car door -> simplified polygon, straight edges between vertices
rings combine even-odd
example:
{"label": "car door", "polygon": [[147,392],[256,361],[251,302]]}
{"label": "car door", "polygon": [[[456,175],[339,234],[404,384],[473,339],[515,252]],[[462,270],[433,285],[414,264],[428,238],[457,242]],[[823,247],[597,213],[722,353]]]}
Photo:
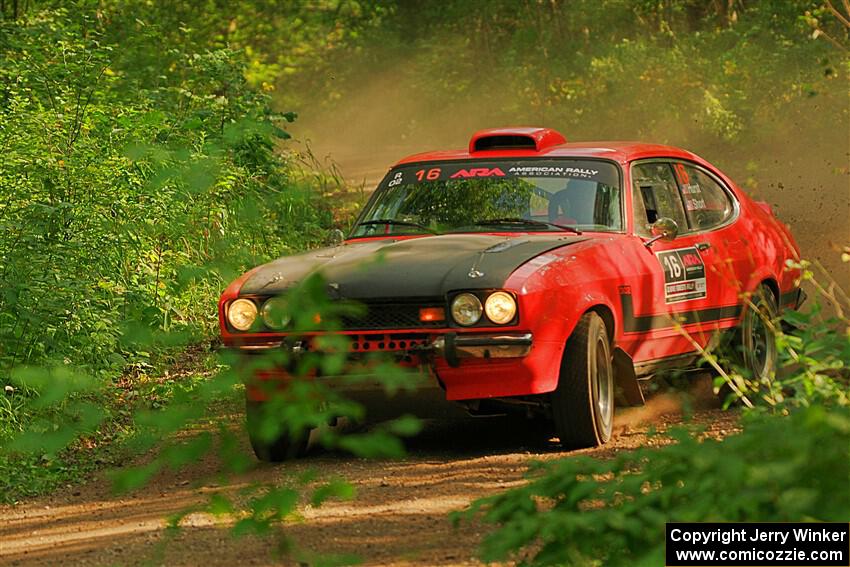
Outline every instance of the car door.
{"label": "car door", "polygon": [[[702,236],[698,245],[709,269],[718,283],[716,304],[722,315],[735,311],[738,306],[743,286],[741,279],[743,263],[753,255],[746,252],[743,236],[740,228],[734,225],[739,213],[739,204],[731,191],[710,171],[694,163],[677,159],[672,164],[682,197],[689,226],[691,231]],[[748,261],[744,270],[752,268]]]}
{"label": "car door", "polygon": [[678,236],[672,240],[661,239],[641,248],[641,283],[623,303],[624,329],[628,338],[628,351],[637,364],[691,353],[708,344],[717,327],[717,323],[737,315],[733,308],[725,309],[726,304],[736,305],[736,290],[723,275],[725,244],[713,230],[704,229],[695,220],[699,196],[681,162],[670,160],[642,160],[631,164],[630,173],[635,237],[647,243],[651,237],[650,225],[660,218],[672,219],[678,225]]}

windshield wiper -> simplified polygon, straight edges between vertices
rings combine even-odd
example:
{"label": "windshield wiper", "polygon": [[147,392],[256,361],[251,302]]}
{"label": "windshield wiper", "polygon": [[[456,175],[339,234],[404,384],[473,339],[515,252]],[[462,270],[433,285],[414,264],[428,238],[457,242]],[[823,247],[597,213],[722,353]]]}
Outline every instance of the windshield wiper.
{"label": "windshield wiper", "polygon": [[566,225],[562,225],[554,223],[516,217],[505,217],[507,218],[488,219],[477,221],[473,224],[476,226],[481,226],[516,225],[539,226],[552,228],[552,227],[578,234],[582,234],[580,230],[574,227]]}
{"label": "windshield wiper", "polygon": [[379,225],[383,224],[388,225],[394,225],[414,227],[428,232],[435,235],[440,234],[439,232],[421,224],[411,221],[391,219],[372,219],[358,223],[358,226],[362,226]]}

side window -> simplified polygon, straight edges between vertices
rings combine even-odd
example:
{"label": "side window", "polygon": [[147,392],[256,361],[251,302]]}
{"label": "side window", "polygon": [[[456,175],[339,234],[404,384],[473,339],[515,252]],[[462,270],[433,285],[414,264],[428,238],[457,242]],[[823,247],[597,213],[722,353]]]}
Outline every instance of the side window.
{"label": "side window", "polygon": [[693,230],[706,230],[722,224],[733,214],[733,204],[729,195],[713,178],[701,169],[682,163],[674,163],[675,176],[679,182],[688,219]]}
{"label": "side window", "polygon": [[670,164],[662,162],[636,164],[632,168],[633,196],[636,234],[650,236],[649,226],[660,218],[665,217],[673,219],[678,225],[680,232],[685,232],[689,229],[678,187]]}

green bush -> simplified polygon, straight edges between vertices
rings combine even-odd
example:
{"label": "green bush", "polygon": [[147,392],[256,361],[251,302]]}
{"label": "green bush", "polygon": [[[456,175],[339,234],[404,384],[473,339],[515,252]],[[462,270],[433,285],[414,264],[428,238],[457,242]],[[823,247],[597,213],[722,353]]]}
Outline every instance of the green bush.
{"label": "green bush", "polygon": [[[533,465],[526,486],[476,501],[455,519],[479,517],[498,526],[483,541],[480,554],[485,561],[516,559],[527,565],[663,565],[665,524],[669,522],[731,522],[846,521],[850,503],[850,337],[850,321],[844,315],[850,302],[839,286],[819,284],[806,261],[801,263],[802,277],[817,294],[807,310],[785,312],[781,320],[768,321],[777,333],[780,367],[776,375],[761,382],[752,379],[737,366],[727,366],[715,353],[703,352],[704,358],[720,371],[715,385],[735,384],[729,401],[742,396],[750,406],[742,418],[743,432],[715,440],[696,427],[679,427],[663,434],[670,442],[659,448],[644,448],[607,459],[580,457]],[[818,303],[829,300],[837,315],[825,317]]]}
{"label": "green bush", "polygon": [[664,538],[666,522],[803,521],[846,521],[850,502],[850,408],[827,409],[815,406],[799,410],[786,419],[758,414],[744,421],[744,431],[720,440],[705,437],[688,428],[679,428],[668,433],[674,442],[661,448],[645,448],[616,455],[612,460],[581,456],[537,465],[529,472],[529,484],[477,502],[459,518],[480,515],[485,521],[499,526],[485,537],[480,553],[484,561],[518,560],[522,565],[662,565],[664,561]]}
{"label": "green bush", "polygon": [[[275,153],[277,140],[289,137],[279,126],[294,119],[294,114],[273,114],[266,94],[250,86],[245,79],[247,60],[242,53],[225,48],[209,51],[187,52],[165,40],[171,37],[150,23],[127,46],[116,43],[114,12],[55,10],[31,13],[18,22],[0,21],[0,278],[0,382],[15,365],[51,362],[113,372],[150,349],[134,352],[134,341],[124,336],[127,324],[143,324],[153,330],[181,330],[198,340],[215,326],[215,300],[229,279],[244,268],[289,251],[320,243],[333,218],[306,184],[289,179],[285,162]],[[130,57],[143,49],[165,53],[160,61]]]}
{"label": "green bush", "polygon": [[[217,326],[216,302],[224,286],[242,271],[286,252],[311,247],[322,241],[335,219],[309,181],[293,176],[277,145],[288,137],[282,127],[296,116],[271,111],[268,93],[248,82],[250,57],[220,42],[187,42],[167,20],[151,21],[144,12],[148,3],[79,1],[33,3],[15,20],[0,15],[0,450],[0,492],[4,501],[35,495],[76,479],[116,457],[109,445],[133,432],[132,406],[152,401],[157,408],[174,400],[173,388],[164,396],[154,391],[143,400],[129,400],[118,375],[161,374],[173,355],[191,342],[209,341]],[[86,394],[64,390],[63,378],[71,370],[94,380]],[[51,446],[20,452],[21,432],[32,438],[57,438]],[[40,389],[21,377],[21,367],[30,377],[42,375],[55,381]]]}

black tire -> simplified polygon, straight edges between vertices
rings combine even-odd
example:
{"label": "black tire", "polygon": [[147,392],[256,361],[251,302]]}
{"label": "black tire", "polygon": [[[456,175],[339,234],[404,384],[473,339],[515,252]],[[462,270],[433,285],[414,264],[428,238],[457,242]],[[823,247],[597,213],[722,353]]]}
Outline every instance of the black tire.
{"label": "black tire", "polygon": [[597,313],[590,312],[583,315],[566,344],[561,364],[558,386],[551,396],[555,431],[564,446],[572,448],[580,448],[597,446],[609,441],[613,428],[614,396],[613,367],[611,345],[605,323]]}
{"label": "black tire", "polygon": [[751,298],[752,306],[747,306],[741,325],[739,338],[741,350],[741,360],[753,380],[760,383],[772,380],[775,375],[778,365],[778,354],[775,329],[778,311],[776,300],[772,290],[763,284],[755,292]]}
{"label": "black tire", "polygon": [[248,435],[253,451],[258,459],[265,462],[281,462],[297,458],[306,454],[309,443],[310,431],[304,432],[295,439],[287,432],[282,432],[277,438],[272,440],[264,439],[259,433],[259,426],[263,417],[264,406],[262,402],[246,401],[246,418]]}

